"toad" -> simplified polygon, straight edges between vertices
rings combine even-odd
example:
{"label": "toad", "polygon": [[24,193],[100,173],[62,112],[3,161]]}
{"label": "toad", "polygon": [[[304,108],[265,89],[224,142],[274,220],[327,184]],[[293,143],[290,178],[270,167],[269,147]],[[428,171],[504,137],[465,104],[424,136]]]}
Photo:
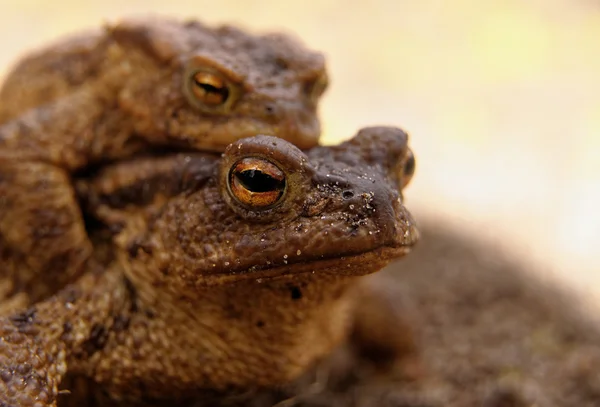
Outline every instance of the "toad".
{"label": "toad", "polygon": [[[354,138],[337,146],[313,148],[306,152],[281,139],[262,135],[240,140],[230,145],[222,156],[206,153],[149,154],[107,166],[77,181],[77,190],[89,219],[87,226],[96,248],[81,277],[49,298],[0,318],[0,405],[28,407],[56,406],[61,382],[65,385],[58,405],[148,405],[159,406],[212,405],[209,396],[267,389],[290,382],[350,337],[368,347],[384,349],[390,357],[402,351],[404,334],[393,321],[373,331],[371,321],[360,321],[368,300],[377,302],[378,294],[369,292],[363,278],[409,252],[419,237],[414,221],[403,204],[402,191],[412,177],[415,162],[403,131],[386,126],[362,129]],[[382,307],[380,316],[392,314]]]}
{"label": "toad", "polygon": [[[15,284],[2,297],[26,291],[34,300],[42,298],[75,278],[92,250],[71,185],[72,177],[104,162],[128,157],[142,150],[171,148],[221,151],[233,141],[258,134],[277,136],[304,148],[316,146],[320,130],[316,113],[317,103],[327,84],[323,55],[307,49],[295,40],[282,34],[252,35],[230,26],[208,27],[198,22],[156,18],[126,20],[102,29],[76,35],[27,56],[8,74],[0,93],[0,267]],[[45,285],[34,284],[44,277]]]}

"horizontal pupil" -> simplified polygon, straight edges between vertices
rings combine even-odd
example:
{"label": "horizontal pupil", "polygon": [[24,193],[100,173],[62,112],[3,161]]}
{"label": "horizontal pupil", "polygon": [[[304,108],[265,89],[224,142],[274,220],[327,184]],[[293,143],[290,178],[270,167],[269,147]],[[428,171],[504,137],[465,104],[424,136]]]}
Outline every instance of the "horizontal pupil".
{"label": "horizontal pupil", "polygon": [[256,169],[250,169],[235,174],[235,175],[245,188],[252,192],[270,192],[276,190],[282,190],[285,184],[285,181],[279,181],[272,177]]}
{"label": "horizontal pupil", "polygon": [[227,87],[216,87],[216,86],[205,83],[201,83],[196,81],[196,85],[201,88],[208,94],[217,94],[221,96],[224,101],[228,96],[229,91],[228,91]]}

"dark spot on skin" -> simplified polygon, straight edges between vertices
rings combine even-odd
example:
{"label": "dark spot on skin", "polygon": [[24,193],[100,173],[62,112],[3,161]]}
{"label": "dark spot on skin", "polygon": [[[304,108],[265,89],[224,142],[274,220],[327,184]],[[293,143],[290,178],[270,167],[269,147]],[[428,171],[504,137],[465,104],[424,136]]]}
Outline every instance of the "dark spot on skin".
{"label": "dark spot on skin", "polygon": [[105,326],[101,324],[94,324],[91,329],[89,338],[83,346],[87,353],[90,355],[103,348],[106,343],[108,339],[108,332]]}
{"label": "dark spot on skin", "polygon": [[342,197],[345,199],[350,199],[354,197],[354,195],[353,191],[349,190],[347,190],[342,193]]}
{"label": "dark spot on skin", "polygon": [[135,241],[129,244],[127,248],[127,251],[129,255],[129,257],[133,259],[137,257],[139,249],[141,248],[139,242]]}
{"label": "dark spot on skin", "polygon": [[166,265],[162,265],[159,267],[159,271],[165,276],[167,276],[169,273],[169,264],[164,264]]}
{"label": "dark spot on skin", "polygon": [[294,286],[290,288],[291,292],[291,298],[294,300],[298,300],[302,298],[302,293],[299,287],[295,286]]}
{"label": "dark spot on skin", "polygon": [[14,315],[10,317],[11,322],[19,329],[26,327],[34,322],[36,311],[36,309],[32,307],[20,313]]}
{"label": "dark spot on skin", "polygon": [[129,326],[130,321],[129,317],[122,315],[117,315],[114,319],[114,320],[112,328],[115,332],[118,332],[126,330]]}
{"label": "dark spot on skin", "polygon": [[260,328],[264,327],[265,326],[265,322],[261,320],[259,320],[258,322],[257,320],[256,326]]}

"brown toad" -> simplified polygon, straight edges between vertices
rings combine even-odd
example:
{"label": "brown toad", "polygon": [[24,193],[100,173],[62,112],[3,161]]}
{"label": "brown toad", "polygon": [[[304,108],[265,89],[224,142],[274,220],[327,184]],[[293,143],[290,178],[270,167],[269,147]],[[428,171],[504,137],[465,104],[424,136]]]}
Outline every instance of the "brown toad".
{"label": "brown toad", "polygon": [[[415,163],[404,132],[394,128],[374,127],[361,130],[353,139],[338,146],[314,148],[305,153],[282,139],[260,135],[232,143],[221,156],[200,153],[139,157],[104,168],[78,183],[78,190],[94,220],[87,224],[96,246],[95,255],[87,264],[87,272],[59,293],[22,311],[0,318],[0,405],[56,406],[58,386],[67,372],[70,393],[61,398],[63,405],[94,405],[91,400],[103,405],[201,405],[211,393],[267,389],[290,382],[348,337],[351,329],[362,331],[359,336],[367,346],[383,346],[392,357],[396,346],[404,346],[397,324],[379,327],[388,333],[367,331],[371,321],[357,320],[371,295],[365,294],[362,276],[376,272],[392,260],[406,254],[418,238],[415,224],[402,202],[402,189],[411,178]],[[114,247],[102,250],[103,242],[113,241]]]}
{"label": "brown toad", "polygon": [[[39,299],[71,280],[92,250],[84,228],[71,184],[71,176],[103,162],[127,157],[143,149],[171,148],[221,151],[230,143],[241,138],[262,134],[281,137],[303,148],[316,146],[320,130],[316,112],[318,100],[327,85],[323,55],[308,50],[294,40],[281,34],[251,35],[230,26],[210,28],[196,21],[180,21],[165,19],[129,20],[69,38],[25,57],[9,74],[0,93],[0,266],[15,284],[6,295],[27,291],[32,298]],[[31,284],[42,275],[49,290],[38,293]]]}

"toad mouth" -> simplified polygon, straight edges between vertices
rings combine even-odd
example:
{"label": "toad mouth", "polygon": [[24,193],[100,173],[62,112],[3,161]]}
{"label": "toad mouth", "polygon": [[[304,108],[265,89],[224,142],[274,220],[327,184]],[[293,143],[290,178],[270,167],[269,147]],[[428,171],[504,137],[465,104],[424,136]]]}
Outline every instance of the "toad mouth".
{"label": "toad mouth", "polygon": [[[411,251],[413,243],[394,247],[390,246],[383,246],[360,253],[324,258],[309,259],[302,262],[279,265],[259,269],[253,268],[242,271],[223,272],[203,277],[199,284],[209,286],[225,284],[233,284],[244,281],[255,280],[258,284],[264,281],[293,279],[300,275],[313,274],[317,276],[328,275],[334,275],[342,277],[359,277],[377,272],[393,261],[403,257]],[[289,272],[291,266],[294,270]]]}

